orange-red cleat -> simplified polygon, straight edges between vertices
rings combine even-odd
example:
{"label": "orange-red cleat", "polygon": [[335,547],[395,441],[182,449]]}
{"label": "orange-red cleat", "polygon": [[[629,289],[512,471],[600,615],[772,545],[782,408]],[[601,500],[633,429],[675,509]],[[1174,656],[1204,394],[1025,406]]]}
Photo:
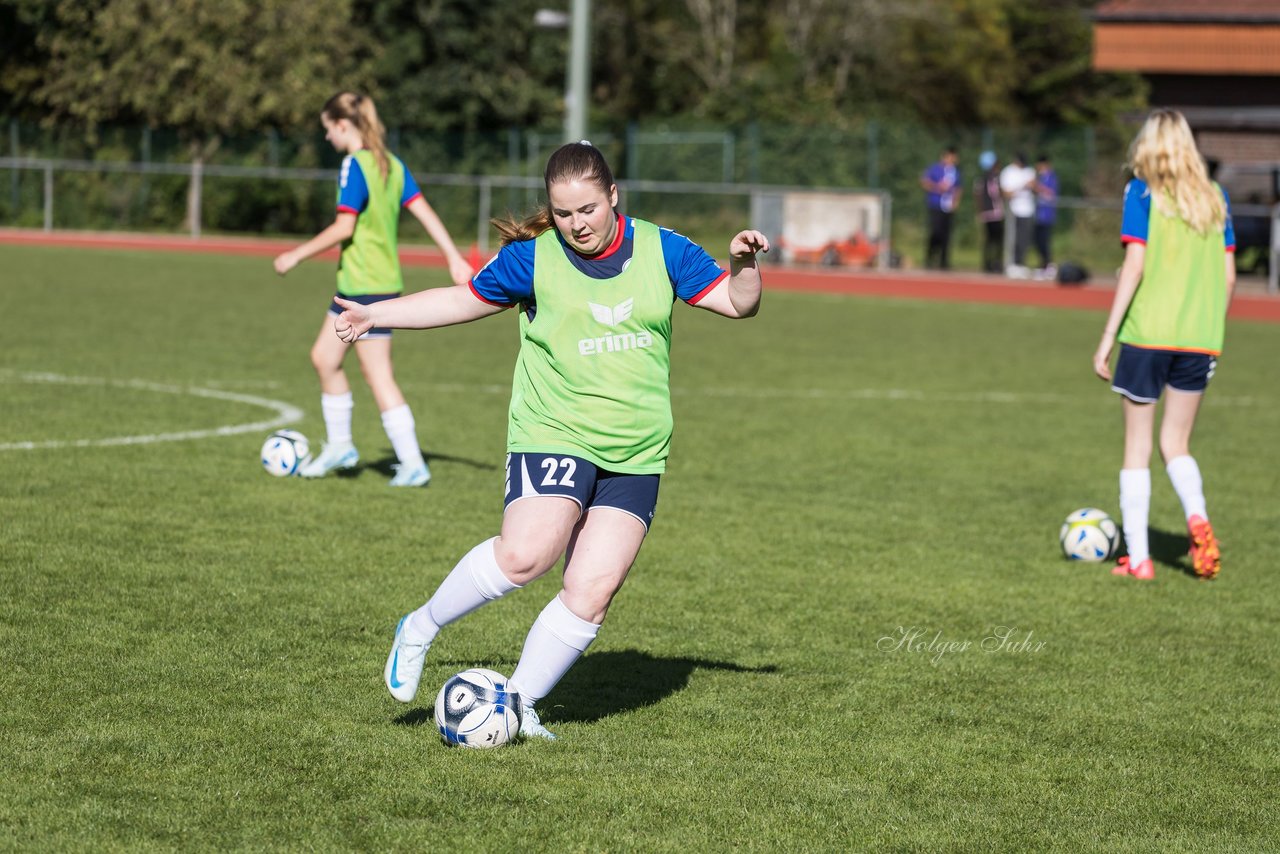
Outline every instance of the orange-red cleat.
{"label": "orange-red cleat", "polygon": [[1208,580],[1215,579],[1220,571],[1220,548],[1212,527],[1208,520],[1198,515],[1188,519],[1188,525],[1191,544],[1189,552],[1195,573],[1202,578]]}
{"label": "orange-red cleat", "polygon": [[1117,566],[1112,569],[1112,574],[1118,576],[1128,575],[1143,580],[1153,580],[1155,575],[1153,562],[1151,558],[1147,558],[1135,566],[1131,565],[1129,557],[1125,556],[1120,558]]}

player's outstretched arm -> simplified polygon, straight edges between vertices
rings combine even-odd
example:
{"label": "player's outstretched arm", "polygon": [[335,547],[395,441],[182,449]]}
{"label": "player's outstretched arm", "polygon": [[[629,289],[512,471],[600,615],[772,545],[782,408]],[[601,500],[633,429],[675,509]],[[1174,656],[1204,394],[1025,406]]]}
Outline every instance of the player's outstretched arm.
{"label": "player's outstretched arm", "polygon": [[342,212],[337,215],[334,222],[310,240],[291,250],[282,253],[274,259],[273,265],[276,272],[283,276],[302,261],[321,253],[351,238],[354,233],[356,221],[356,214]]}
{"label": "player's outstretched arm", "polygon": [[498,313],[505,308],[479,300],[467,285],[457,285],[450,287],[429,289],[401,297],[365,305],[338,297],[334,299],[344,310],[334,321],[335,332],[340,339],[349,343],[374,327],[385,328],[426,329],[465,323]]}
{"label": "player's outstretched arm", "polygon": [[451,277],[455,285],[467,285],[474,271],[456,247],[444,225],[434,210],[424,198],[419,196],[408,205],[409,212],[417,219],[444,254],[447,262]]}
{"label": "player's outstretched arm", "polygon": [[758,312],[762,290],[762,282],[756,259],[756,252],[769,252],[769,241],[760,231],[745,230],[735,235],[730,244],[729,252],[730,256],[729,275],[722,283],[698,302],[696,306],[733,319],[752,317]]}
{"label": "player's outstretched arm", "polygon": [[1109,382],[1112,378],[1109,362],[1120,326],[1141,281],[1146,248],[1144,243],[1132,242],[1127,244],[1125,257],[1118,280],[1111,310],[1098,346],[1093,357],[1093,368],[1097,376]]}

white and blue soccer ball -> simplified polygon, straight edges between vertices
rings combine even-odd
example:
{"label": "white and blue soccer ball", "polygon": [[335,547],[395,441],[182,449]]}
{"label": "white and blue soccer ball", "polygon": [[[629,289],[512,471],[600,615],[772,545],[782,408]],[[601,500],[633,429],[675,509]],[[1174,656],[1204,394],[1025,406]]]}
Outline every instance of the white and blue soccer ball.
{"label": "white and blue soccer ball", "polygon": [[1112,558],[1118,549],[1120,538],[1119,528],[1106,512],[1095,508],[1083,508],[1070,513],[1060,528],[1060,543],[1064,554],[1068,559],[1091,562],[1100,562]]}
{"label": "white and blue soccer ball", "polygon": [[261,462],[265,470],[272,475],[282,477],[295,475],[301,466],[309,460],[309,444],[307,438],[297,430],[281,430],[269,435],[261,450]]}
{"label": "white and blue soccer ball", "polygon": [[519,695],[509,690],[508,681],[502,674],[487,669],[473,668],[456,674],[445,682],[436,698],[434,716],[439,731],[446,744],[475,748],[493,748],[507,743],[517,736],[520,727],[521,703]]}

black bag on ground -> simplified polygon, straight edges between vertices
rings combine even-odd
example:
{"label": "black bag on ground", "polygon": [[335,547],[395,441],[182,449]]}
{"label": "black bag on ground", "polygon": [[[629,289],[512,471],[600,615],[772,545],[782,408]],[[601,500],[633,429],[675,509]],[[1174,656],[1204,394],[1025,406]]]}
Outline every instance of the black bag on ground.
{"label": "black bag on ground", "polygon": [[1090,275],[1087,269],[1077,264],[1070,262],[1065,262],[1059,266],[1057,274],[1057,283],[1064,285],[1077,285],[1082,284],[1088,280]]}

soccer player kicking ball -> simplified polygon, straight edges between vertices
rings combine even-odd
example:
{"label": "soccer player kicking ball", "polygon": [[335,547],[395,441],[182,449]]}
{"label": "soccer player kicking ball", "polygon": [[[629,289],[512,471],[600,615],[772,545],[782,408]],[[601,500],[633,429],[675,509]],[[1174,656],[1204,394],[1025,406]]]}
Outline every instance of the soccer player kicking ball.
{"label": "soccer player kicking ball", "polygon": [[[1220,549],[1208,517],[1200,470],[1188,447],[1201,401],[1223,345],[1226,312],[1235,283],[1234,236],[1226,193],[1210,179],[1185,118],[1174,110],[1158,110],[1152,113],[1130,146],[1130,163],[1134,176],[1125,190],[1122,225],[1125,256],[1111,310],[1093,361],[1094,371],[1121,395],[1125,429],[1124,459],[1120,477],[1120,507],[1128,553],[1113,573],[1149,580],[1155,577],[1148,544],[1148,517],[1151,492],[1150,461],[1156,401],[1168,389],[1159,437],[1160,451],[1187,518],[1194,571],[1204,579],[1215,579],[1220,569]],[[1122,344],[1113,379],[1108,363],[1116,341]]]}
{"label": "soccer player kicking ball", "polygon": [[[338,151],[346,152],[341,171],[335,221],[312,239],[274,259],[275,272],[283,276],[303,260],[341,244],[336,290],[342,298],[365,304],[394,297],[404,291],[397,249],[398,218],[403,207],[416,217],[445,255],[453,282],[466,284],[472,271],[404,164],[385,148],[384,129],[371,98],[344,91],[328,100],[320,115],[327,139]],[[331,319],[326,319],[310,353],[321,384],[321,407],[328,437],[321,453],[298,471],[302,477],[321,477],[337,469],[353,468],[360,457],[352,439],[352,393],[342,365],[352,344],[381,413],[384,428],[399,461],[391,486],[425,486],[432,477],[419,447],[414,417],[393,375],[391,356],[391,329],[373,327],[354,340],[337,340],[329,330]],[[330,306],[329,318],[336,317],[343,310],[335,303]]]}
{"label": "soccer player kicking ball", "polygon": [[365,306],[345,299],[334,329],[343,341],[353,340],[371,328],[429,328],[469,322],[517,305],[521,340],[510,405],[505,506],[500,535],[477,545],[458,562],[426,604],[400,619],[384,672],[386,687],[396,699],[407,703],[415,697],[427,650],[443,626],[545,574],[564,556],[563,587],[536,618],[508,686],[523,699],[522,735],[553,739],[534,709],[592,643],[644,540],[653,516],[673,428],[669,389],[669,356],[674,298],[730,318],[749,318],[757,313],[762,293],[755,253],[769,250],[767,238],[745,229],[730,240],[730,271],[723,270],[704,250],[676,232],[615,212],[618,196],[610,168],[598,150],[586,142],[564,145],[552,154],[544,173],[548,204],[526,220],[496,223],[504,244],[496,257],[465,287],[436,289]]}

